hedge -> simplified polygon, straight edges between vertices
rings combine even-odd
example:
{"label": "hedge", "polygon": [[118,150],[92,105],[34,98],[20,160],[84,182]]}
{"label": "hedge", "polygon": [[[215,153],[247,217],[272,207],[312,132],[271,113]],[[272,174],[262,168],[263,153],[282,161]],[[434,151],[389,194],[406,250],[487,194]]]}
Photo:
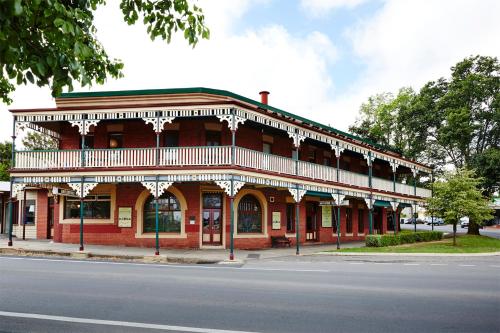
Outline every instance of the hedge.
{"label": "hedge", "polygon": [[443,236],[443,232],[437,231],[424,231],[426,232],[404,233],[393,235],[370,235],[366,236],[366,247],[380,247],[393,246],[403,244],[419,242],[424,242],[441,240]]}

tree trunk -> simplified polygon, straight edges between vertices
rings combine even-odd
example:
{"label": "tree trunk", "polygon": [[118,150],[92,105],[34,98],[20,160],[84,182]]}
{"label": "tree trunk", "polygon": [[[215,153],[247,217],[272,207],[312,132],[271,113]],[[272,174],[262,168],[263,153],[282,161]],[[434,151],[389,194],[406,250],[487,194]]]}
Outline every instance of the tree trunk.
{"label": "tree trunk", "polygon": [[467,234],[470,235],[480,235],[479,230],[479,225],[470,219],[469,222],[468,230]]}
{"label": "tree trunk", "polygon": [[457,225],[456,221],[453,225],[453,246],[456,246],[456,235]]}

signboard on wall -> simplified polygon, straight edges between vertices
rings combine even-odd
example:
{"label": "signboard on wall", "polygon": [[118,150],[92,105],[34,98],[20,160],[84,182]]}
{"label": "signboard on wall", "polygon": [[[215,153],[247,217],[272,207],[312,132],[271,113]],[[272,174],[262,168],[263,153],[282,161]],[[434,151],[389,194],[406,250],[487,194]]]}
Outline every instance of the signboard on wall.
{"label": "signboard on wall", "polygon": [[273,230],[277,230],[281,229],[281,212],[277,211],[272,213],[272,228]]}
{"label": "signboard on wall", "polygon": [[118,210],[118,226],[121,227],[132,227],[132,208],[130,207],[119,207]]}
{"label": "signboard on wall", "polygon": [[332,227],[332,206],[321,206],[322,210],[322,227]]}

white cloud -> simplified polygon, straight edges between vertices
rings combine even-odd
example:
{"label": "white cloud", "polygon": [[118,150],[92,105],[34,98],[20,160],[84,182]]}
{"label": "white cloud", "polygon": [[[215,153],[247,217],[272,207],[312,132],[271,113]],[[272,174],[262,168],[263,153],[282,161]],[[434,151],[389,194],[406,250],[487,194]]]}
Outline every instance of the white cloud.
{"label": "white cloud", "polygon": [[361,73],[360,78],[347,88],[347,92],[334,102],[333,107],[337,110],[342,110],[351,115],[341,127],[345,128],[354,121],[359,105],[371,95],[386,91],[396,92],[400,87],[411,86],[418,89],[428,81],[449,76],[450,67],[467,56],[481,54],[479,55],[500,56],[500,43],[496,42],[500,33],[500,24],[498,18],[500,7],[500,1],[476,1],[454,0],[431,1],[413,0],[409,1],[388,0],[380,10],[368,20],[360,22],[347,31],[347,37],[351,40],[354,51],[353,57],[364,64],[365,70]]}
{"label": "white cloud", "polygon": [[305,10],[307,14],[317,17],[325,16],[334,10],[342,8],[352,9],[368,1],[369,0],[301,0],[300,5]]}

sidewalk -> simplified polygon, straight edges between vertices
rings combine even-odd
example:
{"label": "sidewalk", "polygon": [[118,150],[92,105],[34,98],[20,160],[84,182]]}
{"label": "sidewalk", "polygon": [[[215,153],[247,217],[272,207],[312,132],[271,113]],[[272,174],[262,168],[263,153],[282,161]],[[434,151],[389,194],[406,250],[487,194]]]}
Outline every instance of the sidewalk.
{"label": "sidewalk", "polygon": [[[8,240],[2,236],[0,239],[0,254],[43,256],[60,256],[78,258],[111,259],[156,262],[181,263],[194,263],[203,264],[228,262],[229,254],[229,249],[160,249],[160,256],[154,256],[154,248],[129,247],[121,246],[93,245],[86,245],[83,252],[78,251],[78,244],[55,243],[49,240],[21,240],[14,238],[12,247],[8,247]],[[240,264],[248,260],[252,260],[273,258],[290,256],[294,256],[296,250],[294,246],[289,248],[275,248],[255,250],[235,250],[235,262]],[[301,255],[309,255],[337,248],[335,244],[315,244],[313,245],[302,245],[300,248]],[[349,242],[341,245],[344,247],[360,247],[364,245],[364,242]]]}

